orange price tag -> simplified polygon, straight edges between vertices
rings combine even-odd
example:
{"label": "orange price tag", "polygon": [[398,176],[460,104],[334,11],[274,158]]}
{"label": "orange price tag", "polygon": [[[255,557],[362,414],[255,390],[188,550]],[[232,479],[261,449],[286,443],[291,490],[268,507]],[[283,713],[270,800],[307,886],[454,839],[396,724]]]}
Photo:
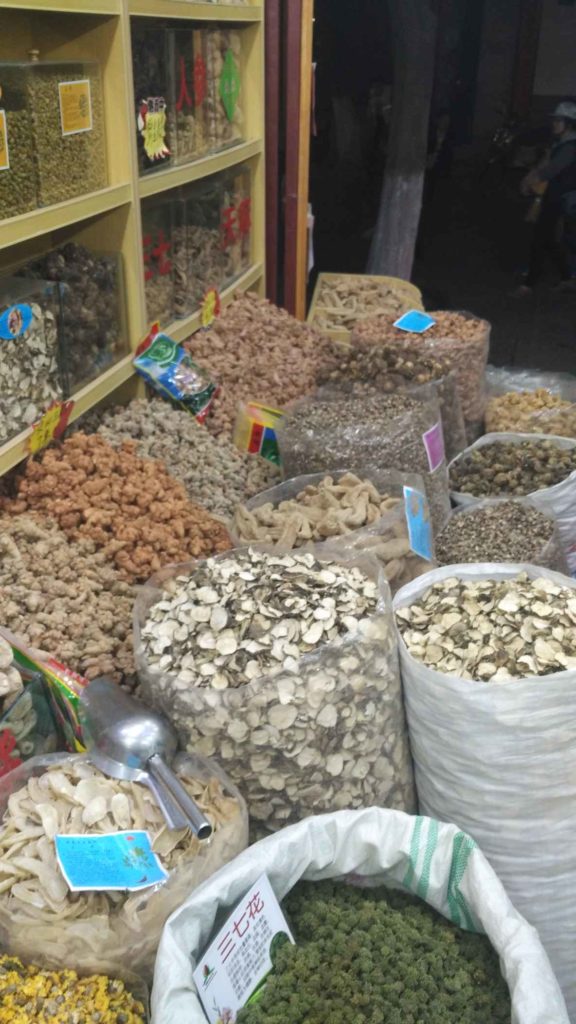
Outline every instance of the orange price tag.
{"label": "orange price tag", "polygon": [[74,405],[74,401],[53,403],[46,411],[38,423],[34,424],[26,445],[26,450],[33,454],[38,452],[48,445],[51,441],[61,436],[67,425]]}
{"label": "orange price tag", "polygon": [[221,303],[219,294],[216,288],[211,288],[206,293],[204,297],[201,312],[201,320],[202,326],[205,330],[210,327],[216,316],[220,315],[221,307]]}

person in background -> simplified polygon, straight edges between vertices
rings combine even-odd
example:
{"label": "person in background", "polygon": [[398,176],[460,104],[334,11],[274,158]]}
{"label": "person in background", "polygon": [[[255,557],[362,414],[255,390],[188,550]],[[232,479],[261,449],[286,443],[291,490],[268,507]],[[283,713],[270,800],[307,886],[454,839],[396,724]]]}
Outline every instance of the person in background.
{"label": "person in background", "polygon": [[523,283],[516,291],[515,295],[529,295],[540,278],[548,260],[552,263],[559,272],[561,281],[559,287],[566,289],[576,288],[576,280],[573,276],[573,269],[576,264],[576,102],[572,99],[562,101],[551,114],[553,141],[548,157],[528,174],[522,181],[521,190],[524,195],[534,195],[537,213],[530,254],[529,268]]}

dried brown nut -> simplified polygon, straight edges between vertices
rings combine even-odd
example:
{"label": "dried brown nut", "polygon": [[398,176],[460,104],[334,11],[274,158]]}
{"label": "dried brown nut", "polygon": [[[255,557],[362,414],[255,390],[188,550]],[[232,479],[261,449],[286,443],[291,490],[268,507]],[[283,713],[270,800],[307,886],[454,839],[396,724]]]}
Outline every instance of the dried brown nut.
{"label": "dried brown nut", "polygon": [[169,475],[163,463],[137,458],[134,442],[126,442],[116,450],[100,436],[75,433],[59,447],[47,449],[38,460],[28,460],[23,476],[17,481],[17,498],[3,499],[0,506],[10,512],[35,511],[53,517],[70,539],[92,539],[116,565],[124,579],[142,582],[165,564],[182,561],[229,549],[231,544],[226,528],[199,506],[190,501],[183,486]]}
{"label": "dried brown nut", "polygon": [[487,443],[464,452],[450,467],[450,486],[452,491],[472,495],[476,497],[506,495],[524,496],[538,490],[554,486],[567,478],[576,468],[576,447],[566,449],[552,439],[514,442],[501,440]]}
{"label": "dried brown nut", "polygon": [[239,401],[257,401],[279,409],[313,390],[320,367],[333,364],[334,358],[330,341],[274,305],[253,295],[241,295],[218,317],[210,331],[194,334],[185,344],[195,361],[211,370],[213,378],[222,386],[206,422],[212,433],[230,436],[234,427]]}
{"label": "dried brown nut", "polygon": [[566,572],[566,560],[556,534],[554,521],[534,507],[518,501],[502,501],[492,504],[480,504],[455,513],[436,540],[436,557],[440,565],[474,562],[526,562],[543,566],[561,572]]}
{"label": "dried brown nut", "polygon": [[486,432],[504,432],[543,433],[576,438],[576,405],[553,394],[545,388],[540,388],[533,391],[513,391],[493,398],[489,401],[486,412]]}
{"label": "dried brown nut", "polygon": [[468,580],[449,578],[432,585],[425,595],[412,605],[397,609],[396,618],[404,643],[412,656],[436,671],[476,681],[497,681],[534,676],[544,676],[576,668],[576,591],[544,578],[530,579],[525,572],[512,579],[492,580],[488,579]]}
{"label": "dried brown nut", "polygon": [[365,560],[362,568],[306,552],[283,554],[245,549],[197,565],[191,575],[179,575],[164,581],[162,591],[143,592],[135,612],[141,630],[136,642],[140,676],[147,698],[169,712],[184,744],[207,755],[217,751],[233,779],[241,779],[251,816],[268,831],[322,810],[363,806],[368,800],[404,808],[413,806],[412,776],[389,618],[380,605],[375,562]]}

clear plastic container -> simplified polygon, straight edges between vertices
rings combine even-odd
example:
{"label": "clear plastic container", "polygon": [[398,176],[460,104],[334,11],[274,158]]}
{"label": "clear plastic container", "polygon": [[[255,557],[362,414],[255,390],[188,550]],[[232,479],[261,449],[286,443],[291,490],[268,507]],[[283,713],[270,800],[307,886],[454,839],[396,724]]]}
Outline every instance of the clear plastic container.
{"label": "clear plastic container", "polygon": [[70,395],[105,371],[128,352],[128,345],[123,298],[122,259],[119,254],[97,254],[83,246],[71,242],[30,263],[19,272],[25,278],[43,278],[60,284],[62,308],[61,329],[65,393]]}
{"label": "clear plastic container", "polygon": [[163,326],[167,326],[174,319],[175,299],[174,272],[174,234],[175,206],[173,198],[163,198],[153,197],[142,202],[143,253],[145,292],[148,323],[158,322]]}
{"label": "clear plastic container", "polygon": [[178,28],[168,31],[169,47],[171,93],[169,109],[170,136],[173,155],[176,163],[185,163],[205,155],[208,150],[206,96],[207,98],[207,72],[202,29]]}
{"label": "clear plastic container", "polygon": [[5,219],[35,209],[38,204],[38,189],[31,108],[26,83],[19,67],[3,65],[0,70],[0,219]]}
{"label": "clear plastic container", "polygon": [[132,57],[139,170],[141,174],[162,169],[171,163],[175,139],[175,122],[172,102],[174,95],[173,68],[170,60],[168,31],[162,21],[134,18],[131,22],[132,34]]}
{"label": "clear plastic container", "polygon": [[252,260],[252,185],[250,168],[242,166],[224,174],[223,183],[224,188],[223,205],[221,215],[221,243],[228,263],[226,283],[230,283],[250,267]]}
{"label": "clear plastic container", "polygon": [[207,93],[206,100],[208,147],[211,152],[217,151],[244,140],[244,123],[242,85],[242,42],[241,31],[234,27],[221,25],[203,30],[203,43],[207,75]]}
{"label": "clear plastic container", "polygon": [[58,285],[45,281],[26,281],[16,278],[0,279],[0,445],[36,422],[52,403],[64,397],[58,325],[60,310],[60,293]]}

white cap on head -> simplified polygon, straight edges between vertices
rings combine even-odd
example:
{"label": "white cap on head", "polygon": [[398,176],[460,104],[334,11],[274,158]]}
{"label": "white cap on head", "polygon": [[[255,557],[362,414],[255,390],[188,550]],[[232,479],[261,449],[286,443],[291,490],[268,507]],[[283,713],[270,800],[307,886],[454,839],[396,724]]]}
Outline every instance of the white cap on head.
{"label": "white cap on head", "polygon": [[561,101],[550,116],[559,119],[568,119],[576,121],[576,103],[571,101]]}

